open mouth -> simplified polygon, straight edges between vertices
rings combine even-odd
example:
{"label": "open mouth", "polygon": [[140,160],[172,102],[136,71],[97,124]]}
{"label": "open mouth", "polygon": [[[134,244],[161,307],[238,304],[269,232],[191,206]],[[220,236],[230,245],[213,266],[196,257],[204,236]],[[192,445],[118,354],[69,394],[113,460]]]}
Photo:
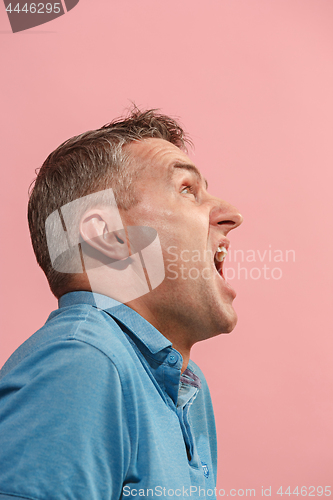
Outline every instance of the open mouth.
{"label": "open mouth", "polygon": [[225,280],[225,278],[223,274],[223,263],[226,257],[228,251],[226,247],[223,245],[219,245],[216,252],[215,251],[214,260],[214,264],[217,271],[220,276]]}

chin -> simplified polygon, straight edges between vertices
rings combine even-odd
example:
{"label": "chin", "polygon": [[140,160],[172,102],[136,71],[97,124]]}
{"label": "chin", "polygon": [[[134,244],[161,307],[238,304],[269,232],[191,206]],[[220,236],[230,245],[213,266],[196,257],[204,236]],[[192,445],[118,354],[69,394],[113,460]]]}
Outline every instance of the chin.
{"label": "chin", "polygon": [[237,323],[238,318],[236,313],[232,307],[231,311],[226,313],[226,311],[222,311],[221,318],[220,316],[219,334],[227,334],[233,331]]}
{"label": "chin", "polygon": [[222,332],[223,333],[231,333],[234,329],[237,323],[237,316],[236,319],[225,328]]}

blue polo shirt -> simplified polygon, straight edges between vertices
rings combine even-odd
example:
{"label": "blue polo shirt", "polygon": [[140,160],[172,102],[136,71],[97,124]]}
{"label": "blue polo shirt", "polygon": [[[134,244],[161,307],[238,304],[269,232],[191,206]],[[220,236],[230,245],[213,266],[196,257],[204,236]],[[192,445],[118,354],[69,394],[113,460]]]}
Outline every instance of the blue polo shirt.
{"label": "blue polo shirt", "polygon": [[214,418],[210,395],[204,376],[192,361],[181,376],[182,357],[172,346],[169,340],[132,309],[105,296],[98,296],[98,308],[91,292],[72,292],[61,297],[58,310],[52,312],[45,325],[17,349],[0,371],[0,499],[61,500],[100,500],[141,497],[176,498],[215,498],[217,450]]}

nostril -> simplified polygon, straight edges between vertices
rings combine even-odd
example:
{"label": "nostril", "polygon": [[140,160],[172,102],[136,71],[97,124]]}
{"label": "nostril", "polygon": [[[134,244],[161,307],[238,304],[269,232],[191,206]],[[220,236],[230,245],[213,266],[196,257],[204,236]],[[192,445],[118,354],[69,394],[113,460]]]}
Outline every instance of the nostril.
{"label": "nostril", "polygon": [[218,224],[221,225],[234,225],[235,223],[234,221],[230,220],[226,220],[222,221],[219,221]]}

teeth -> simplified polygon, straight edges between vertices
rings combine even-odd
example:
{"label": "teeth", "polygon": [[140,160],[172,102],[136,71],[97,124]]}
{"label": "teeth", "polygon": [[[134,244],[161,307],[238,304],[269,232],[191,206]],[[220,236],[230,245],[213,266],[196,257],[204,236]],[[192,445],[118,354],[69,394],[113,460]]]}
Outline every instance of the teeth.
{"label": "teeth", "polygon": [[219,246],[217,250],[216,255],[215,257],[218,262],[222,262],[225,258],[228,252],[226,248],[222,246],[223,247]]}

